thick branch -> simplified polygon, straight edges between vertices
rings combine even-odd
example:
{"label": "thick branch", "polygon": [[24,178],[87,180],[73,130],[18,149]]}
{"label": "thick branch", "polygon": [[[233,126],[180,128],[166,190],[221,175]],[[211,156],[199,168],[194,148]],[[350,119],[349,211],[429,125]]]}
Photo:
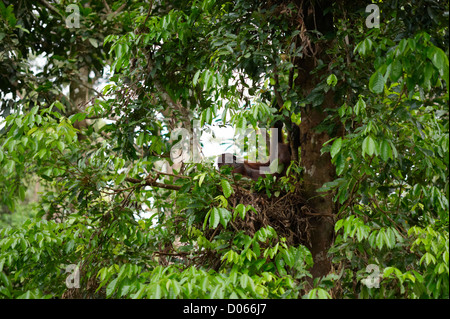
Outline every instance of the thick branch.
{"label": "thick branch", "polygon": [[144,183],[141,185],[146,186],[150,186],[155,187],[169,189],[174,190],[178,190],[182,187],[178,185],[172,185],[160,183],[153,180],[149,179],[142,180],[134,178],[126,178],[125,181],[135,184],[139,184]]}

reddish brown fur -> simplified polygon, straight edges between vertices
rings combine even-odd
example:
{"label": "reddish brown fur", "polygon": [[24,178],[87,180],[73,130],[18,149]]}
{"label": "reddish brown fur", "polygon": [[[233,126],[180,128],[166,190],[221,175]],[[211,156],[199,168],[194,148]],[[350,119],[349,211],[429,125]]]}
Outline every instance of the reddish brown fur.
{"label": "reddish brown fur", "polygon": [[[234,174],[240,174],[243,176],[256,180],[261,176],[267,175],[259,172],[261,167],[269,167],[270,162],[263,163],[255,162],[251,162],[245,161],[242,163],[238,163],[236,156],[232,155],[228,153],[228,157],[232,157],[232,163],[225,163],[226,153],[220,155],[218,166],[219,168],[226,165],[231,166],[234,168],[232,172]],[[278,122],[276,126],[278,129],[278,165],[283,165],[283,171],[280,173],[274,173],[275,176],[280,177],[285,175],[287,167],[290,163],[291,159],[290,149],[289,145],[283,143],[283,138],[281,130],[282,125],[280,126]]]}

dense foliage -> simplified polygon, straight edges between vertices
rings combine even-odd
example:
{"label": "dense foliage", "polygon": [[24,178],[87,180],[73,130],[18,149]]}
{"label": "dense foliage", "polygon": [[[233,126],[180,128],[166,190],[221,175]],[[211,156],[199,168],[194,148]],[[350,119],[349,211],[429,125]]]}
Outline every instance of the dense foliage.
{"label": "dense foliage", "polygon": [[[79,25],[68,7],[70,1],[35,1],[0,1],[0,94],[1,98],[0,167],[0,292],[1,298],[449,298],[449,179],[449,94],[448,1],[398,1],[377,3],[381,11],[380,28],[367,28],[365,2],[287,1],[114,1],[86,0],[77,2]],[[253,205],[237,201],[239,192],[259,194],[260,198],[281,200],[302,189],[302,161],[292,163],[287,176],[275,181],[270,177],[249,183],[230,177],[229,170],[218,171],[208,159],[176,166],[178,157],[171,152],[182,135],[172,134],[181,126],[191,133],[199,120],[199,133],[210,133],[214,124],[230,125],[237,129],[267,125],[281,118],[287,126],[301,123],[304,107],[321,109],[327,92],[334,92],[338,106],[321,110],[328,115],[316,130],[330,135],[321,152],[329,155],[337,176],[318,190],[332,195],[336,208],[331,271],[325,276],[313,278],[309,272],[314,262],[306,243],[294,242],[269,223],[251,231],[242,227],[262,213]],[[327,43],[325,51],[331,62],[317,59],[313,74],[324,74],[312,85],[310,94],[295,85],[298,61],[314,54],[314,44]],[[306,2],[311,8],[329,6],[323,11],[333,13],[333,32],[302,28],[300,10]],[[5,216],[26,210],[30,217],[13,224]],[[40,191],[38,200],[29,200],[37,182]],[[162,171],[161,159],[174,166],[171,171]],[[277,109],[275,100],[283,100],[282,107]]]}

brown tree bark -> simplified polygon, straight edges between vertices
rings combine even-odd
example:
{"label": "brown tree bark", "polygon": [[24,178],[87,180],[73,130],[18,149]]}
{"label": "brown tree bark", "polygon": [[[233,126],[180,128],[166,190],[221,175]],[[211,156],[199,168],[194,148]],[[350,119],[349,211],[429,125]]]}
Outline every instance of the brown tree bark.
{"label": "brown tree bark", "polygon": [[[82,107],[86,104],[89,98],[89,90],[90,86],[89,81],[89,74],[90,70],[88,66],[82,66],[79,70],[76,77],[71,80],[70,85],[70,90],[69,95],[71,104],[71,108],[68,112],[68,115],[74,114],[82,111]],[[86,119],[74,122],[73,126],[80,131],[88,127],[88,123]],[[79,140],[87,138],[80,132],[78,135]]]}
{"label": "brown tree bark", "polygon": [[[318,132],[317,127],[328,115],[326,109],[332,109],[337,107],[335,100],[334,91],[330,89],[325,95],[321,106],[307,105],[301,109],[301,119],[299,141],[301,151],[300,164],[304,169],[303,174],[303,185],[304,194],[308,199],[307,206],[316,216],[311,217],[310,242],[309,248],[313,257],[314,265],[310,273],[315,277],[322,277],[331,271],[331,259],[328,255],[328,251],[334,241],[334,215],[337,211],[331,194],[319,194],[316,190],[326,183],[335,179],[335,168],[328,153],[321,154],[322,145],[333,137],[324,131]],[[298,76],[295,82],[296,87],[303,97],[307,97],[329,71],[326,67],[317,72],[313,72],[317,66],[319,59],[326,65],[331,62],[331,58],[326,51],[332,40],[310,42],[310,53],[295,61],[298,72]],[[330,13],[323,15],[324,8],[330,4],[323,1],[316,1],[313,8],[304,6],[303,11],[304,23],[307,30],[317,30],[324,34],[333,31],[333,18]]]}
{"label": "brown tree bark", "polygon": [[325,183],[335,179],[335,167],[332,165],[329,153],[321,154],[322,145],[331,138],[326,132],[316,133],[315,128],[325,119],[326,113],[322,110],[328,107],[333,107],[333,94],[331,93],[326,95],[324,102],[320,109],[313,109],[306,107],[302,112],[302,120],[300,128],[301,166],[304,167],[303,182],[303,186],[305,197],[308,198],[307,206],[312,208],[313,212],[321,215],[310,218],[310,222],[312,227],[310,234],[310,247],[314,262],[314,266],[311,271],[313,277],[319,277],[327,274],[331,268],[331,261],[327,253],[333,242],[334,236],[334,220],[335,206],[333,202],[331,194],[319,194],[315,191]]}

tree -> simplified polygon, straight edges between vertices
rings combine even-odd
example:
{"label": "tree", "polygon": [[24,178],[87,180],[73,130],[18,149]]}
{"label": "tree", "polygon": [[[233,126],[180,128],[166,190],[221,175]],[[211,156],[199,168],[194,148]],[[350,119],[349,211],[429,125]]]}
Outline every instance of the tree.
{"label": "tree", "polygon": [[[448,83],[448,4],[440,1],[413,1],[367,6],[367,2],[287,1],[114,1],[83,1],[75,7],[69,3],[41,0],[36,4],[0,2],[1,30],[0,88],[4,121],[0,148],[2,202],[13,212],[18,198],[23,199],[31,177],[39,177],[45,189],[35,209],[36,217],[18,227],[0,229],[0,292],[4,297],[213,298],[338,298],[359,297],[448,298]],[[187,160],[183,147],[189,144],[194,155],[202,147],[194,133],[208,130],[214,123],[230,124],[238,130],[268,126],[279,119],[284,122],[293,160],[285,177],[274,179],[272,175],[253,183],[229,175],[230,169],[218,171],[208,161]],[[30,71],[30,61],[41,54],[46,63],[39,72]],[[167,159],[166,171],[160,164]]]}

